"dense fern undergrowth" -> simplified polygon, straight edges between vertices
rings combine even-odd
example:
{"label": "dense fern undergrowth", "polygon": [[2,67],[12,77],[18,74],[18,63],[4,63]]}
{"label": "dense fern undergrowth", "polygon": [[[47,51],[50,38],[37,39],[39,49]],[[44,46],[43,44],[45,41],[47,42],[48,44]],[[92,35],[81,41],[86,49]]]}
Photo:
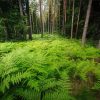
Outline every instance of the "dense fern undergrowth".
{"label": "dense fern undergrowth", "polygon": [[39,35],[33,35],[34,39],[32,41],[20,42],[12,42],[0,43],[0,100],[99,100],[100,92],[100,50],[88,45],[85,46],[87,47],[82,47],[80,42],[76,40],[71,40],[54,35],[46,35],[41,39]]}

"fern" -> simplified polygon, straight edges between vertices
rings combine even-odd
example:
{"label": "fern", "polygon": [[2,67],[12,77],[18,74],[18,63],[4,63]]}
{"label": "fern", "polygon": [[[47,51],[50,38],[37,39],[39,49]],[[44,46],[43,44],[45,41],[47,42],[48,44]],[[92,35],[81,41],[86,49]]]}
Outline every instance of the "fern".
{"label": "fern", "polygon": [[31,73],[29,72],[18,72],[18,73],[14,75],[14,73],[12,76],[8,75],[8,76],[2,79],[0,86],[0,90],[1,92],[5,92],[6,87],[8,90],[10,88],[10,84],[14,84],[12,85],[19,84],[22,80],[23,79],[27,79],[31,77]]}
{"label": "fern", "polygon": [[[73,88],[72,86],[74,85],[73,80],[79,79],[79,81],[86,83],[88,80],[88,75],[90,72],[93,73],[96,78],[94,82],[94,87],[93,87],[96,91],[100,89],[100,84],[99,80],[100,76],[100,64],[96,63],[91,60],[94,57],[100,57],[100,51],[92,47],[87,46],[86,48],[81,47],[79,42],[78,41],[65,39],[58,36],[57,37],[53,36],[50,39],[50,36],[44,36],[48,38],[46,39],[39,39],[39,35],[36,35],[36,37],[34,36],[35,40],[26,42],[14,43],[0,43],[0,94],[1,100],[34,100],[40,100],[40,96],[44,100],[56,100],[54,99],[61,100],[75,100],[75,98],[71,96]],[[82,87],[79,91],[79,93],[81,93]],[[87,84],[84,85],[87,86]],[[38,38],[37,40],[35,39]]]}
{"label": "fern", "polygon": [[95,84],[93,88],[93,89],[98,90],[100,90],[100,78]]}
{"label": "fern", "polygon": [[30,89],[26,89],[20,88],[15,90],[16,95],[21,97],[25,100],[40,100],[40,93],[34,90],[29,88]]}

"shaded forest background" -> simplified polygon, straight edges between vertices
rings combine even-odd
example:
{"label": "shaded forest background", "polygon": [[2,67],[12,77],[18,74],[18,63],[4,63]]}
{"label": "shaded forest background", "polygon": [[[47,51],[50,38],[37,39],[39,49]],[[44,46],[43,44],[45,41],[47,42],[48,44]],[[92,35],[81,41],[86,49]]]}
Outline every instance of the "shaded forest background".
{"label": "shaded forest background", "polygon": [[[32,34],[37,34],[41,33],[41,36],[42,38],[44,33],[54,34],[52,33],[57,33],[70,38],[82,39],[83,43],[84,44],[87,39],[92,41],[93,43],[97,45],[99,44],[100,36],[100,1],[98,0],[31,0],[33,1],[25,0],[0,0],[0,39],[1,41],[10,40],[23,40],[32,39]],[[87,26],[85,25],[86,19],[90,22],[87,23]],[[90,8],[90,12],[88,12],[89,10],[89,3],[91,7]],[[84,33],[84,31],[86,28],[86,32]],[[92,4],[90,4],[91,3],[92,1]],[[85,36],[83,35],[84,34],[85,34]]]}

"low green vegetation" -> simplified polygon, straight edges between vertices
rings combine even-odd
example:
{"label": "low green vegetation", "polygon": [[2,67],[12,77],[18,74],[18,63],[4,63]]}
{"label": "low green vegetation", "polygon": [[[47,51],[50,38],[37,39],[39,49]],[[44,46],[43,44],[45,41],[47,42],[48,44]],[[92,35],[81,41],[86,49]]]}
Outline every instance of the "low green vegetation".
{"label": "low green vegetation", "polygon": [[82,47],[80,42],[77,40],[71,40],[63,38],[58,36],[52,35],[46,35],[41,39],[39,35],[34,35],[34,39],[32,41],[18,42],[14,42],[0,43],[0,99],[3,100],[96,100],[100,97],[98,97],[100,90],[100,50],[88,45],[85,46],[87,47]]}

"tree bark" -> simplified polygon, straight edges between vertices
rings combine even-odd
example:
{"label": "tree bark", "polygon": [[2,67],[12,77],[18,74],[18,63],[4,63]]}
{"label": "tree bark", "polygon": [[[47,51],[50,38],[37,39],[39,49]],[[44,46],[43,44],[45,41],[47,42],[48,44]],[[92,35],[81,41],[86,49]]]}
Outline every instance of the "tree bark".
{"label": "tree bark", "polygon": [[82,0],[80,0],[79,9],[78,17],[77,21],[76,34],[75,35],[77,39],[78,30],[79,26],[80,14],[82,2]]}
{"label": "tree bark", "polygon": [[100,41],[99,39],[98,47],[100,50]]}
{"label": "tree bark", "polygon": [[19,3],[20,15],[23,16],[23,12],[22,5],[22,0],[18,0]]}
{"label": "tree bark", "polygon": [[63,0],[63,29],[62,30],[64,35],[65,35],[66,29],[66,5],[67,1],[65,0]]}
{"label": "tree bark", "polygon": [[52,33],[52,1],[49,1],[49,33]]}
{"label": "tree bark", "polygon": [[[30,28],[31,34],[33,32],[32,23],[32,15],[30,13]],[[29,38],[32,39],[32,38],[33,37]]]}
{"label": "tree bark", "polygon": [[73,4],[72,16],[72,20],[71,33],[71,40],[73,37],[73,33],[74,21],[74,9],[75,5],[74,4],[75,4],[75,0],[73,0]]}
{"label": "tree bark", "polygon": [[48,34],[49,32],[49,12],[48,14]]}
{"label": "tree bark", "polygon": [[32,40],[32,34],[31,27],[30,18],[29,5],[29,0],[26,0],[26,10],[28,18],[27,16],[27,18],[29,27],[29,31],[28,36],[29,34],[29,39]]}
{"label": "tree bark", "polygon": [[84,45],[86,41],[86,36],[88,27],[89,21],[91,10],[92,4],[92,0],[89,0],[87,11],[85,22],[83,33],[82,38],[82,44]]}
{"label": "tree bark", "polygon": [[40,19],[41,27],[40,25],[41,29],[41,37],[43,37],[43,25],[42,12],[42,0],[39,0],[40,10]]}

